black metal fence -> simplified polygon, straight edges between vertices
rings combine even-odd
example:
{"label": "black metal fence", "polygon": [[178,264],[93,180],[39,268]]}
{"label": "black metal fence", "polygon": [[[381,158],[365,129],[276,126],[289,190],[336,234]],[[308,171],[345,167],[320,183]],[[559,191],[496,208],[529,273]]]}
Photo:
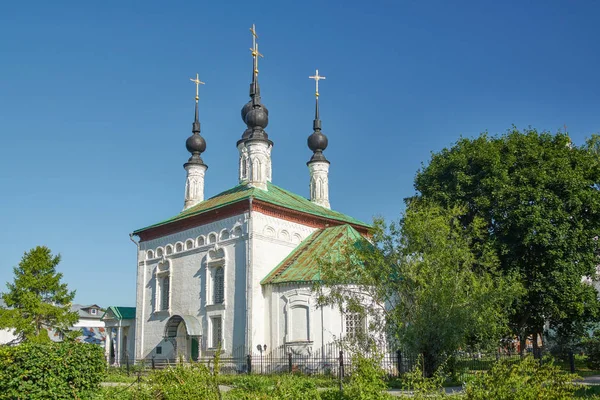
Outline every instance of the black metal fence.
{"label": "black metal fence", "polygon": [[[352,355],[357,351],[369,356],[367,350],[353,349],[338,342],[328,344],[314,351],[300,351],[292,346],[284,346],[271,350],[247,352],[245,348],[239,348],[229,354],[221,354],[219,358],[220,374],[265,374],[298,373],[308,375],[317,375],[338,378],[346,376],[352,372]],[[458,352],[446,360],[446,369],[458,379],[463,380],[468,376],[491,369],[494,363],[500,360],[518,361],[522,358],[518,353],[502,352],[488,353],[472,352]],[[396,350],[387,349],[379,353],[381,366],[389,377],[400,377],[404,374],[413,370],[420,365],[420,356]],[[215,362],[215,355],[202,357],[195,361],[188,361],[181,359],[168,359],[148,358],[140,360],[131,360],[125,357],[121,362],[121,367],[131,371],[147,371],[153,369],[159,369],[179,363],[202,363],[213,369]],[[568,363],[564,364],[565,369],[575,372],[574,358],[571,353]],[[533,355],[542,362],[545,357],[540,353]]]}

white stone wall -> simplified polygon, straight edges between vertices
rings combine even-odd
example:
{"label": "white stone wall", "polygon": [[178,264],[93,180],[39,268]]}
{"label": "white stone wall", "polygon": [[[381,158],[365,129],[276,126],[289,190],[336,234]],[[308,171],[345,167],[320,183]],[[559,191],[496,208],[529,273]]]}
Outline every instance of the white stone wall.
{"label": "white stone wall", "polygon": [[317,352],[322,346],[341,338],[344,334],[344,323],[343,316],[337,307],[316,307],[316,296],[312,293],[310,284],[285,284],[283,285],[269,285],[268,290],[268,312],[270,316],[269,333],[271,342],[274,349],[287,343],[296,343],[298,338],[294,336],[295,330],[304,329],[303,323],[299,326],[298,321],[294,321],[293,307],[298,308],[307,307],[309,312],[307,329],[310,352]]}
{"label": "white stone wall", "polygon": [[[294,339],[291,329],[303,329],[296,324],[292,327],[286,316],[291,304],[306,304],[308,312],[308,338],[312,351],[317,351],[321,346],[338,338],[343,334],[343,319],[338,310],[331,308],[317,308],[309,285],[271,285],[263,286],[259,283],[304,240],[313,232],[316,228],[270,216],[257,211],[253,211],[173,234],[139,243],[135,358],[176,358],[172,344],[164,340],[165,324],[172,315],[190,315],[199,319],[202,330],[202,340],[200,344],[200,356],[211,355],[211,317],[221,316],[223,325],[223,350],[229,354],[241,348],[255,349],[257,344],[266,344],[271,350]],[[170,302],[168,311],[156,311],[156,270],[168,271],[170,278]],[[225,300],[223,304],[212,304],[211,274],[216,265],[224,265],[225,277]],[[163,354],[156,354],[156,346],[161,346]]]}
{"label": "white stone wall", "polygon": [[324,207],[330,209],[329,194],[328,173],[330,164],[326,161],[318,161],[308,163],[310,178],[310,185],[309,183],[310,197],[311,201]]}
{"label": "white stone wall", "polygon": [[252,266],[250,276],[251,293],[250,306],[252,313],[249,323],[250,340],[248,344],[251,348],[255,348],[257,344],[266,344],[270,349],[273,344],[270,330],[271,322],[271,313],[268,306],[269,295],[265,292],[268,288],[260,286],[260,281],[297,247],[299,243],[317,229],[315,228],[284,220],[257,212],[252,212],[251,225],[252,236],[251,247]]}
{"label": "white stone wall", "polygon": [[[165,324],[172,315],[194,315],[202,324],[202,341],[200,348],[209,346],[210,330],[209,317],[220,315],[223,319],[223,349],[228,352],[244,344],[245,320],[245,275],[247,230],[246,215],[238,215],[198,227],[140,243],[138,267],[136,331],[136,358],[145,358],[154,355],[158,358],[169,358],[174,357],[172,346],[163,337]],[[217,250],[225,257],[225,304],[214,305],[208,296],[210,292],[209,253]],[[156,278],[155,273],[159,265],[168,267],[170,278],[170,305],[168,311],[156,311],[154,295],[156,290]],[[162,355],[156,355],[156,346],[162,346]]]}

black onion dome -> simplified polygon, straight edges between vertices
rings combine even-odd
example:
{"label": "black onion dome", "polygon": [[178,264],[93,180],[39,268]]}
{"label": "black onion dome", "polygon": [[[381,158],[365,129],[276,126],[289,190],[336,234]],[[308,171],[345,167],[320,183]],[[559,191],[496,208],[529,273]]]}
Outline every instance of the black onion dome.
{"label": "black onion dome", "polygon": [[252,100],[251,100],[245,104],[241,110],[241,117],[244,122],[245,122],[246,116],[249,111],[253,108]]}
{"label": "black onion dome", "polygon": [[328,144],[328,140],[326,136],[319,131],[316,131],[308,137],[307,143],[310,150],[314,152],[319,151],[323,151],[327,148]]}
{"label": "black onion dome", "polygon": [[198,134],[193,134],[193,135],[189,137],[186,141],[186,148],[188,152],[193,153],[201,153],[205,151],[206,149],[206,142],[204,138]]}
{"label": "black onion dome", "polygon": [[245,121],[249,128],[258,128],[263,129],[267,127],[268,123],[268,111],[260,104],[252,109],[246,114]]}

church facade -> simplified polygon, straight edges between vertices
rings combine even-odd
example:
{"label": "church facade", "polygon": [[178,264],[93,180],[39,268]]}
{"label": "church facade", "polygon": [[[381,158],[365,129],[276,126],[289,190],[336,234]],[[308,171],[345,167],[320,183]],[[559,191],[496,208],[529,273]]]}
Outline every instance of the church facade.
{"label": "church facade", "polygon": [[315,118],[308,145],[313,154],[308,162],[310,198],[292,193],[272,183],[271,152],[274,144],[265,130],[268,124],[268,110],[262,102],[258,80],[258,48],[255,32],[253,28],[253,70],[249,101],[241,110],[246,129],[236,144],[239,155],[238,185],[207,199],[204,198],[204,179],[210,177],[201,155],[206,149],[206,143],[200,132],[198,109],[198,77],[192,80],[197,87],[194,123],[185,147],[192,155],[184,165],[186,175],[184,210],[168,220],[137,230],[132,235],[138,236],[135,335],[135,358],[174,359],[180,357],[193,360],[213,354],[218,347],[226,354],[245,354],[260,345],[270,350],[284,347],[295,354],[311,354],[331,342],[364,327],[353,315],[343,315],[337,308],[316,306],[315,296],[311,292],[312,284],[319,279],[319,261],[350,240],[355,241],[368,234],[369,225],[330,209],[328,173],[330,164],[323,154],[329,141],[321,131],[318,100],[319,73],[312,77],[317,83]]}

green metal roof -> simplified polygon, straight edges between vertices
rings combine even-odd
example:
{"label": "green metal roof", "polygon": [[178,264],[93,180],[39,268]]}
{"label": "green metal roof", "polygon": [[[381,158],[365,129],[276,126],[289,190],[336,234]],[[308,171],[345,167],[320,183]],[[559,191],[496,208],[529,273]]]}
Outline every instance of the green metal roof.
{"label": "green metal roof", "polygon": [[171,218],[153,225],[134,231],[133,235],[151,228],[163,225],[197,215],[229,205],[247,199],[252,198],[286,208],[342,222],[363,226],[369,228],[370,225],[341,213],[320,206],[303,197],[283,189],[269,182],[266,190],[245,185],[239,185],[216,195],[186,210]]}
{"label": "green metal roof", "polygon": [[136,315],[136,307],[122,307],[110,306],[103,315],[101,319],[104,320],[107,313],[112,312],[116,320],[131,319],[135,319]]}
{"label": "green metal roof", "polygon": [[332,260],[339,256],[340,247],[349,242],[353,243],[364,239],[356,230],[349,225],[338,226],[320,229],[314,232],[310,235],[276,267],[261,281],[261,284],[274,284],[300,282],[312,282],[320,280],[320,260]]}

